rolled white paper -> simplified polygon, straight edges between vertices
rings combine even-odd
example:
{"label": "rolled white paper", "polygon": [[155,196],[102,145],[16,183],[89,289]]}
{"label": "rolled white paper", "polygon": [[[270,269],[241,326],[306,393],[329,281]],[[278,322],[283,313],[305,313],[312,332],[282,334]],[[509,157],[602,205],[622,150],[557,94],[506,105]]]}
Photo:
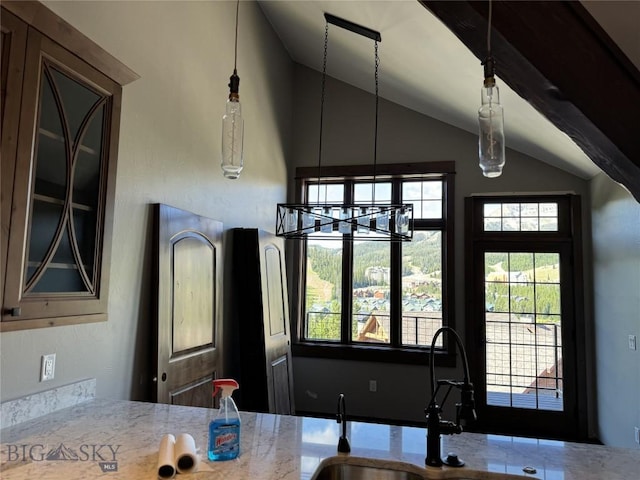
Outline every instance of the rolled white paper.
{"label": "rolled white paper", "polygon": [[163,480],[174,478],[176,473],[175,462],[175,445],[176,441],[174,436],[171,434],[167,434],[162,437],[160,444],[158,458],[158,478]]}
{"label": "rolled white paper", "polygon": [[196,472],[198,468],[199,458],[197,454],[194,438],[189,434],[179,434],[176,440],[175,447],[175,460],[178,473],[189,473]]}

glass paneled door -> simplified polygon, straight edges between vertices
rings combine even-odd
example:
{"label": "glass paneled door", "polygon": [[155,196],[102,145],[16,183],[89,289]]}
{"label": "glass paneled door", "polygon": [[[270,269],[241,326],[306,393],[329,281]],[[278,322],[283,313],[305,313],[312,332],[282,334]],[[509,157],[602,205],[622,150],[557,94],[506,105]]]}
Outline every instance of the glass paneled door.
{"label": "glass paneled door", "polygon": [[582,281],[579,268],[576,229],[571,227],[571,197],[468,198],[466,211],[468,228],[467,287],[470,297],[467,330],[472,362],[472,374],[478,405],[479,429],[492,432],[556,438],[577,439],[583,435],[580,401],[584,402],[584,395],[578,395],[578,390],[583,387],[584,370],[579,369],[578,358],[583,347],[578,340],[581,329],[577,321],[581,300],[575,286]]}

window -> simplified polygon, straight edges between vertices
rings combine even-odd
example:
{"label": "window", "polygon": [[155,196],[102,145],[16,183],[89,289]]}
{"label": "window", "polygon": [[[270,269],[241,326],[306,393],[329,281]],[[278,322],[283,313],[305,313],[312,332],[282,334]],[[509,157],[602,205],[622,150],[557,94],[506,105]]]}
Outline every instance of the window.
{"label": "window", "polygon": [[558,231],[558,206],[557,202],[550,202],[500,203],[493,201],[494,202],[484,204],[483,213],[483,228],[485,232],[494,231],[518,231],[522,232],[531,231]]}
{"label": "window", "polygon": [[301,244],[298,252],[300,272],[297,337],[294,347],[294,354],[392,361],[405,361],[418,355],[426,360],[425,350],[430,346],[435,331],[443,325],[451,325],[453,317],[453,218],[453,162],[432,163],[397,166],[378,166],[375,185],[366,167],[338,167],[325,174],[321,180],[300,173],[316,174],[315,169],[299,169],[301,200],[310,203],[396,203],[413,204],[413,242],[397,242],[367,241],[377,234],[364,228],[345,241],[338,232],[336,240],[314,239],[312,234]]}

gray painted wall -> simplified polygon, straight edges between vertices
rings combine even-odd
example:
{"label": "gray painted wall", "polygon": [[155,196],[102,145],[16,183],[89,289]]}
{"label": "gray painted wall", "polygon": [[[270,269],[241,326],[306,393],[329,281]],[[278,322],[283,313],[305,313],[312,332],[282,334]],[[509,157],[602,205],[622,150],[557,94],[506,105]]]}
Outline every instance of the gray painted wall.
{"label": "gray painted wall", "polygon": [[[245,170],[236,181],[223,179],[220,168],[221,118],[225,110],[229,78],[233,70],[235,2],[48,2],[47,6],[140,75],[140,79],[124,88],[116,194],[115,218],[108,322],[5,333],[1,334],[1,400],[7,400],[90,377],[97,379],[97,396],[125,399],[144,398],[148,377],[151,294],[152,204],[159,201],[222,221],[225,228],[245,226],[274,230],[275,204],[286,199],[286,158],[289,154],[292,62],[256,2],[241,2],[240,11],[238,69],[241,80],[240,92],[245,120]],[[55,380],[39,384],[40,355],[57,353]]]}
{"label": "gray painted wall", "polygon": [[[464,335],[464,262],[463,198],[475,194],[518,192],[573,192],[583,196],[585,231],[588,238],[589,213],[589,193],[587,181],[512,150],[507,150],[507,162],[502,176],[496,179],[484,178],[477,164],[477,136],[381,99],[379,118],[378,163],[389,163],[455,160],[457,173],[455,186],[456,330]],[[303,411],[335,413],[337,393],[343,392],[347,395],[350,414],[408,421],[422,421],[427,400],[428,368],[414,365],[402,365],[304,358],[294,358],[294,383],[296,408]],[[326,88],[322,165],[372,164],[373,160],[374,96],[329,77]],[[295,96],[293,122],[292,166],[317,166],[321,74],[296,64],[294,72]],[[368,392],[369,379],[377,379],[378,392]],[[450,375],[455,374],[442,368],[437,374]],[[590,245],[586,239],[584,251],[589,252]],[[588,327],[590,323],[587,316],[583,320]],[[508,123],[508,110],[505,114]]]}
{"label": "gray painted wall", "polygon": [[639,448],[634,442],[634,426],[640,427],[640,342],[635,351],[629,349],[628,340],[629,335],[634,335],[640,340],[640,204],[621,186],[602,174],[591,180],[591,204],[593,220],[593,247],[595,342],[596,347],[598,422],[600,439],[607,445]]}

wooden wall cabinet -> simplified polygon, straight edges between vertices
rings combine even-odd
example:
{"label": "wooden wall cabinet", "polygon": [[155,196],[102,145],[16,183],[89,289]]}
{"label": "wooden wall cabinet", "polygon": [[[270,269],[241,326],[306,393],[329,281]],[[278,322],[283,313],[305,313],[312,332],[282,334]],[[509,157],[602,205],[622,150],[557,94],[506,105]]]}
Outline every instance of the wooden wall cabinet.
{"label": "wooden wall cabinet", "polygon": [[3,81],[2,102],[2,263],[3,269],[2,318],[0,326],[3,331],[106,320],[116,166],[122,85],[137,78],[135,74],[38,2],[2,2],[2,77]]}

